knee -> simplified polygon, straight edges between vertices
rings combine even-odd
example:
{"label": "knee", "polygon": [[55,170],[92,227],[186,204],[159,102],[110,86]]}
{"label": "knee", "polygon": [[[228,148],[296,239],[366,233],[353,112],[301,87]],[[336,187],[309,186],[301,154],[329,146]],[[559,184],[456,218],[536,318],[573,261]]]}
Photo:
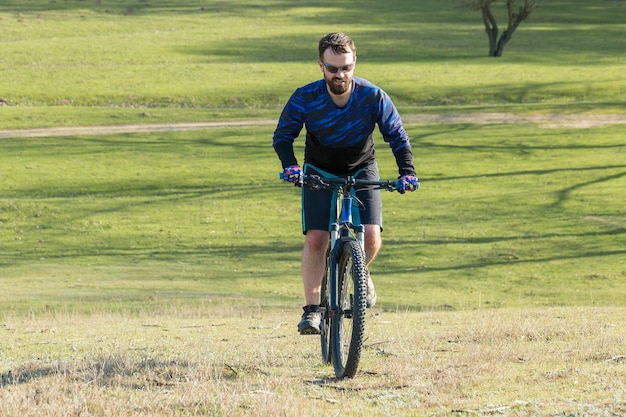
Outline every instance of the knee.
{"label": "knee", "polygon": [[380,248],[382,244],[380,226],[376,225],[367,225],[365,233],[365,246],[373,248]]}
{"label": "knee", "polygon": [[321,230],[310,230],[306,232],[305,242],[307,249],[313,252],[320,252],[325,251],[329,243],[329,232]]}

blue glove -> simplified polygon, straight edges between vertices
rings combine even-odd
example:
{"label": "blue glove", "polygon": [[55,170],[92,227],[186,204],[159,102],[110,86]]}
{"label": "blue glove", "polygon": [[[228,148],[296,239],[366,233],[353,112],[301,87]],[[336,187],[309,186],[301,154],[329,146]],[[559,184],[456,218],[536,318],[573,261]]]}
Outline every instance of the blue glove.
{"label": "blue glove", "polygon": [[292,183],[296,186],[300,186],[302,177],[302,171],[299,165],[291,165],[284,169],[283,174],[283,180]]}
{"label": "blue glove", "polygon": [[399,178],[396,188],[402,195],[407,191],[413,192],[420,188],[420,184],[418,178],[412,175],[404,175]]}

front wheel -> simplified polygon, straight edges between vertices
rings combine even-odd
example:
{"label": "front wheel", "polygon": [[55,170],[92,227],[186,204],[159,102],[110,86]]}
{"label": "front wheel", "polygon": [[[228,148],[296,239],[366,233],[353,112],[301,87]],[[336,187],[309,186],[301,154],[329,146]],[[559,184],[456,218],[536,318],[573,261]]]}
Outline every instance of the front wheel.
{"label": "front wheel", "polygon": [[338,275],[338,296],[339,311],[332,317],[332,355],[336,377],[341,378],[350,378],[355,375],[359,364],[364,339],[366,310],[367,284],[367,271],[364,253],[359,243],[355,240],[347,240],[341,245]]}

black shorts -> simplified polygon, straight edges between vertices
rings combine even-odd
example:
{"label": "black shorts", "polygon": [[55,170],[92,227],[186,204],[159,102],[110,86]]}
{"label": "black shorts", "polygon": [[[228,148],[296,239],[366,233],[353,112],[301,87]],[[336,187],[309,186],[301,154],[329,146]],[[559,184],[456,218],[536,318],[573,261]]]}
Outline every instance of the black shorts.
{"label": "black shorts", "polygon": [[[302,219],[303,233],[306,234],[307,230],[330,230],[331,224],[337,221],[336,192],[328,190],[313,190],[303,186],[302,191]],[[358,189],[352,193],[359,199],[353,201],[352,219],[354,224],[377,224],[382,228],[382,202],[380,190],[374,190],[370,187]],[[353,173],[347,173],[357,178],[376,181],[380,179],[377,165],[373,163]],[[324,171],[309,164],[305,164],[304,169],[305,174],[317,173],[323,176],[338,176]]]}

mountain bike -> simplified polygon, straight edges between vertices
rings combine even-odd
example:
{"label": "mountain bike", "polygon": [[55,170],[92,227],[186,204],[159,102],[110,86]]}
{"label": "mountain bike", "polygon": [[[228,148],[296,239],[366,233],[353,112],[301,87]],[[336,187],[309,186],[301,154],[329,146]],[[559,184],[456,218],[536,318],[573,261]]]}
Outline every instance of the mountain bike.
{"label": "mountain bike", "polygon": [[326,273],[322,282],[319,310],[322,317],[320,333],[322,359],[325,364],[333,363],[336,378],[351,378],[356,374],[360,359],[365,336],[366,303],[369,274],[366,264],[364,245],[364,225],[352,223],[352,206],[359,201],[351,191],[364,187],[370,187],[377,190],[396,191],[401,187],[396,181],[375,181],[359,179],[351,176],[329,178],[318,175],[304,174],[301,185],[316,190],[329,190],[337,192],[337,206],[336,221],[332,223],[330,233],[330,243],[326,258]]}

